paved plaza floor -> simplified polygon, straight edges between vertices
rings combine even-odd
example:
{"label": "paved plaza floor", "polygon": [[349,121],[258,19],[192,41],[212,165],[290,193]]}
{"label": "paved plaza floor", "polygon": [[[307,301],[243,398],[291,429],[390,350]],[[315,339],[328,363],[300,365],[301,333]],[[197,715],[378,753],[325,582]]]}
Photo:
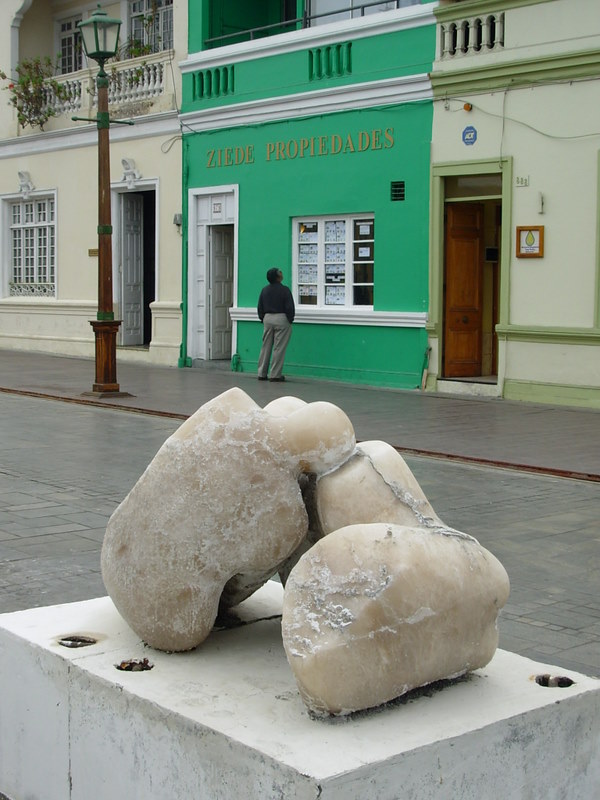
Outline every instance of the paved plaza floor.
{"label": "paved plaza floor", "polygon": [[600,412],[494,401],[435,397],[313,381],[290,381],[284,385],[258,384],[252,376],[220,370],[180,370],[127,365],[120,370],[121,389],[134,390],[135,397],[108,402],[81,402],[81,395],[93,378],[93,361],[0,352],[0,612],[75,601],[104,595],[99,562],[101,544],[108,517],[134,484],[164,440],[204,401],[237,384],[263,405],[275,396],[290,394],[309,400],[327,399],[341,406],[352,419],[359,439],[383,439],[400,448],[437,513],[449,525],[474,535],[504,563],[511,580],[511,595],[500,621],[500,647],[531,658],[598,677],[600,673]]}

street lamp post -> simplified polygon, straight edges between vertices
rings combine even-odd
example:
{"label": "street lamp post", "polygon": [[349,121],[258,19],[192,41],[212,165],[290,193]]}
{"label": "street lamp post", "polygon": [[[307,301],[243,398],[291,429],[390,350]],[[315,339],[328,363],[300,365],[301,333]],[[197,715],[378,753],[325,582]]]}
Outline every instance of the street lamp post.
{"label": "street lamp post", "polygon": [[98,304],[97,319],[90,322],[95,333],[95,380],[92,391],[93,395],[99,395],[120,393],[117,380],[116,357],[116,337],[121,322],[114,319],[112,280],[112,242],[109,133],[110,122],[108,110],[108,77],[104,70],[105,62],[116,54],[121,20],[109,18],[99,7],[85,22],[78,23],[87,57],[99,63],[99,71],[96,80],[98,109],[96,118],[98,134]]}

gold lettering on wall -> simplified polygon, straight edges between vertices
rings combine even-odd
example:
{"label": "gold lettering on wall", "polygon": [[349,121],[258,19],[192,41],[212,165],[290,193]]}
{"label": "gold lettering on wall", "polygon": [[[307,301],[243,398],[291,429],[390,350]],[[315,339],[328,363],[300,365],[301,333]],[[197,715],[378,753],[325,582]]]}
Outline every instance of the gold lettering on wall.
{"label": "gold lettering on wall", "polygon": [[227,166],[238,166],[242,164],[253,164],[255,160],[254,155],[254,145],[247,145],[244,147],[238,146],[207,150],[206,168],[209,169]]}
{"label": "gold lettering on wall", "polygon": [[[390,149],[395,146],[394,129],[390,127],[383,129],[360,130],[354,133],[324,135],[267,142],[265,148],[265,161],[269,162],[328,156],[335,156],[340,154],[357,153]],[[247,145],[207,150],[206,169],[236,166],[255,163],[254,145]]]}

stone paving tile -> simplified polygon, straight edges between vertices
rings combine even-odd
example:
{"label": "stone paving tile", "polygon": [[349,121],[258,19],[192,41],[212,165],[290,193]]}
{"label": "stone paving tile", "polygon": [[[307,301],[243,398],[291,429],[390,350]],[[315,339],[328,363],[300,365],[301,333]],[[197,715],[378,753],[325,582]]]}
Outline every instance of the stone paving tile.
{"label": "stone paving tile", "polygon": [[95,528],[101,525],[106,526],[107,520],[106,516],[100,514],[85,512],[75,512],[75,513],[64,514],[64,518],[88,528]]}
{"label": "stone paving tile", "polygon": [[[55,503],[44,506],[31,507],[27,508],[23,507],[9,510],[16,515],[18,519],[27,520],[28,523],[35,520],[48,520],[50,513],[55,520],[60,515],[72,514],[73,508],[70,506]],[[39,526],[46,527],[44,524]]]}
{"label": "stone paving tile", "polygon": [[100,544],[102,543],[105,535],[106,525],[102,526],[104,527],[94,529],[92,528],[81,530],[78,535],[83,538],[90,539]]}

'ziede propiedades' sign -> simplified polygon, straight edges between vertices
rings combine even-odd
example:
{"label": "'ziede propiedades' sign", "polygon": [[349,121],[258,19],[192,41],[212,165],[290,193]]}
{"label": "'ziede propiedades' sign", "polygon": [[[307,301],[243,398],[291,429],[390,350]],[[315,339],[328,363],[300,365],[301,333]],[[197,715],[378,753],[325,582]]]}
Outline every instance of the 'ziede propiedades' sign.
{"label": "'ziede propiedades' sign", "polygon": [[[338,155],[390,149],[394,146],[394,128],[365,130],[354,133],[323,135],[267,142],[263,153],[264,161],[269,162]],[[243,165],[256,163],[255,145],[242,145],[208,150],[206,165],[208,169]]]}

